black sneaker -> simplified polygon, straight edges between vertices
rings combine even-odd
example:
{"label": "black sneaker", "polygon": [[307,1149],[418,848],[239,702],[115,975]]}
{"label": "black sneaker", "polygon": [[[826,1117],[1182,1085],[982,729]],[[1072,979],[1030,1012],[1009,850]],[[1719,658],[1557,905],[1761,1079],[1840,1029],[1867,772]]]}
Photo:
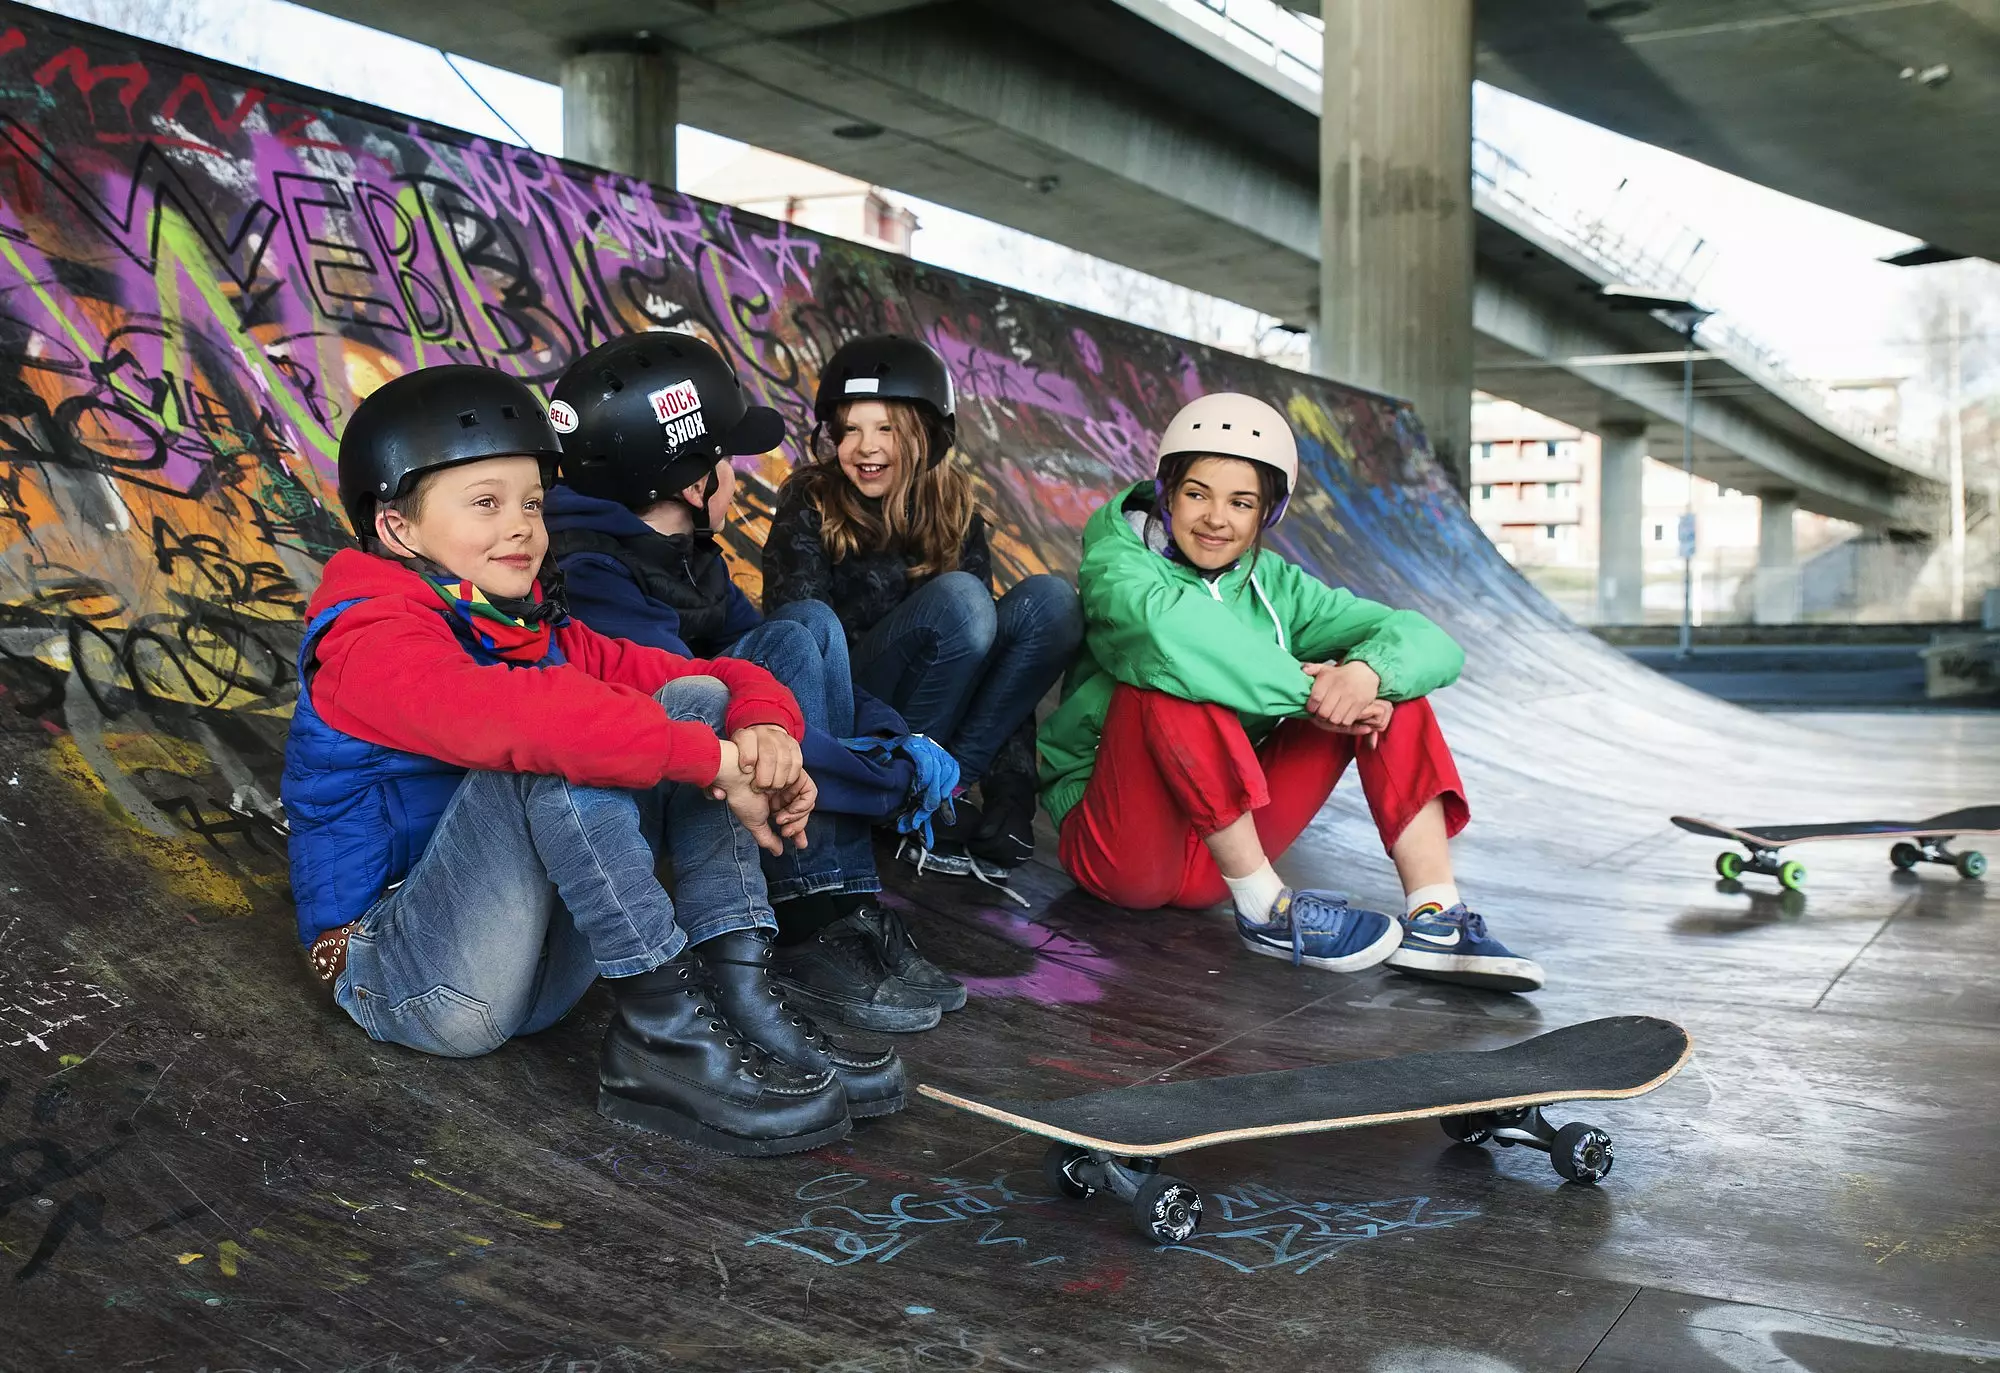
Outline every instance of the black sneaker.
{"label": "black sneaker", "polygon": [[851,918],[868,932],[879,958],[904,984],[933,998],[943,1012],[960,1011],[967,1003],[967,990],[963,984],[941,970],[921,953],[898,913],[878,903],[871,902],[855,912]]}
{"label": "black sneaker", "polygon": [[784,995],[812,1016],[861,1029],[885,1033],[914,1033],[936,1027],[942,1016],[937,1002],[929,995],[905,984],[880,958],[870,932],[852,914],[829,925],[800,943],[775,947],[772,952],[771,977],[782,985]]}
{"label": "black sneaker", "polygon": [[1032,858],[1035,848],[1034,820],[1039,800],[1035,779],[1031,774],[991,774],[981,783],[984,819],[967,843],[970,856],[984,867],[1009,871]]}

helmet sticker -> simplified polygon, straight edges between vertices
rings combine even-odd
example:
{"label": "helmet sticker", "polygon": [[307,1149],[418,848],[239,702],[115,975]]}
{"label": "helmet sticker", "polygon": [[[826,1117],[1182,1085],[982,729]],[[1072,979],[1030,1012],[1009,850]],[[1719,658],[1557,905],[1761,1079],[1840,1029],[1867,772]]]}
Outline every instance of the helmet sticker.
{"label": "helmet sticker", "polygon": [[678,449],[708,434],[703,412],[696,410],[662,426],[663,437],[668,449]]}
{"label": "helmet sticker", "polygon": [[572,433],[579,427],[578,415],[570,404],[561,400],[555,400],[549,405],[548,416],[551,426],[560,434]]}
{"label": "helmet sticker", "polygon": [[647,394],[657,423],[666,425],[700,409],[702,404],[697,387],[691,378]]}
{"label": "helmet sticker", "polygon": [[879,393],[880,382],[878,378],[870,377],[851,377],[846,380],[844,388],[844,394],[852,395],[857,394],[872,394]]}

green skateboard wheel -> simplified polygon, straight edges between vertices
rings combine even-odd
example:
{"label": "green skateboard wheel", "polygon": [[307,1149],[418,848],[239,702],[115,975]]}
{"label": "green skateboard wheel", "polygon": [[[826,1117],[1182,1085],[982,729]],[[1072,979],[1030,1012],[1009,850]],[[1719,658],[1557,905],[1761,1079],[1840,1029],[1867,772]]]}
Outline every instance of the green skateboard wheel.
{"label": "green skateboard wheel", "polygon": [[1975,851],[1968,851],[1957,856],[1954,865],[1963,879],[1976,880],[1983,877],[1987,869],[1987,860],[1982,853]]}
{"label": "green skateboard wheel", "polygon": [[1793,860],[1784,862],[1780,867],[1778,877],[1780,885],[1788,891],[1802,891],[1807,871],[1801,862]]}
{"label": "green skateboard wheel", "polygon": [[1721,878],[1728,881],[1734,881],[1740,878],[1743,868],[1743,857],[1734,851],[1726,851],[1718,855],[1715,864],[1715,869]]}

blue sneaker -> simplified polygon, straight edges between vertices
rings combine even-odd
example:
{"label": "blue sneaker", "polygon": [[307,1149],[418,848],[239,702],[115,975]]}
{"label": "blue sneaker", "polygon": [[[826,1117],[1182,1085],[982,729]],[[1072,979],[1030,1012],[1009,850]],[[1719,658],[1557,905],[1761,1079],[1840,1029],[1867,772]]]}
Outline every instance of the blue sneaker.
{"label": "blue sneaker", "polygon": [[1284,889],[1273,909],[1269,923],[1255,924],[1237,914],[1237,925],[1242,943],[1253,952],[1325,970],[1347,972],[1368,968],[1384,961],[1397,947],[1402,931],[1395,920],[1386,915],[1349,906],[1345,897],[1331,892]]}
{"label": "blue sneaker", "polygon": [[1544,971],[1534,961],[1513,953],[1489,935],[1483,918],[1461,902],[1445,910],[1431,903],[1401,919],[1401,944],[1386,960],[1388,966],[1416,976],[1494,990],[1524,992],[1540,989],[1544,984]]}

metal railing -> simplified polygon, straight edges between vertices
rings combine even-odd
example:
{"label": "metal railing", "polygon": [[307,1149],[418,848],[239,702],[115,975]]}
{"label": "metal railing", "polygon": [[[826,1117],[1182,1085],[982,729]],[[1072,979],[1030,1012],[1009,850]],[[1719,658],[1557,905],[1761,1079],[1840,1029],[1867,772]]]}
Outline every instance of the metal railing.
{"label": "metal railing", "polygon": [[1167,6],[1295,80],[1316,89],[1322,85],[1323,41],[1320,22],[1289,10],[1268,0],[1165,0]]}

